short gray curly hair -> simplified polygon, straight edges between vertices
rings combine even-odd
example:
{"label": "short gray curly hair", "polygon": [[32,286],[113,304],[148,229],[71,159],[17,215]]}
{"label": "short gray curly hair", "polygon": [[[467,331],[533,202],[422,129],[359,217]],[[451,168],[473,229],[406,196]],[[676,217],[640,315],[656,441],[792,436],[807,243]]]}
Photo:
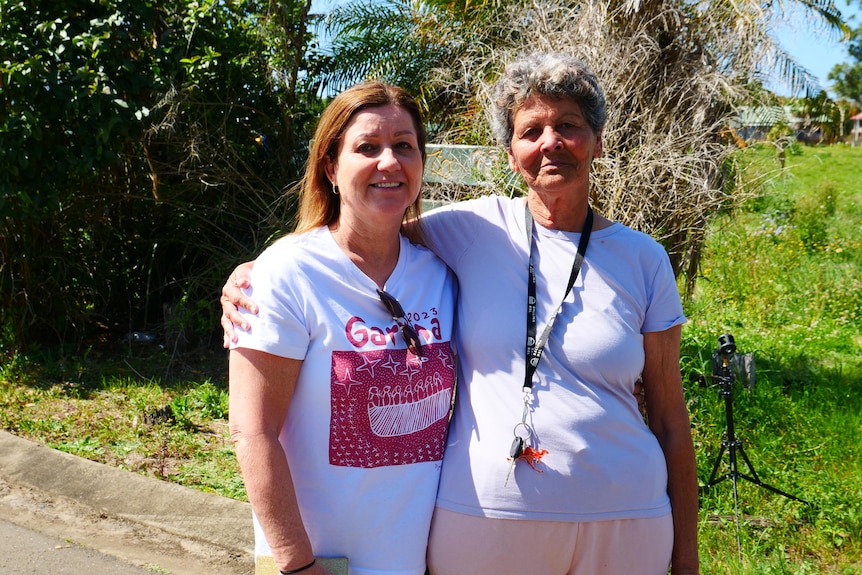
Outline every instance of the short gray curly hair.
{"label": "short gray curly hair", "polygon": [[513,134],[514,111],[535,93],[556,99],[566,97],[570,98],[579,104],[591,129],[596,133],[602,130],[607,120],[606,102],[604,92],[595,73],[582,60],[564,53],[536,52],[509,63],[493,88],[490,121],[493,134],[499,144],[509,150]]}

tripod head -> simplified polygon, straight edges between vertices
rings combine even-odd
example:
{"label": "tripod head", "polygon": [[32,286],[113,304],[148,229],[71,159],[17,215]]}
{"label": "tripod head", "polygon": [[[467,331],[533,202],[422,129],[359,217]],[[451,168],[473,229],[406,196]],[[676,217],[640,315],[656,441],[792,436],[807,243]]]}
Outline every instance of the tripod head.
{"label": "tripod head", "polygon": [[712,360],[713,378],[717,380],[728,390],[732,386],[734,378],[739,378],[749,392],[756,384],[756,377],[754,353],[738,353],[734,337],[729,332],[718,337],[718,348],[712,352]]}
{"label": "tripod head", "polygon": [[718,347],[713,353],[713,372],[721,386],[720,395],[731,394],[734,381],[734,371],[731,367],[731,361],[734,357],[736,353],[736,346],[734,337],[729,332],[718,337]]}
{"label": "tripod head", "polygon": [[718,337],[718,343],[719,345],[718,352],[722,357],[728,358],[736,352],[736,344],[733,335],[727,333]]}

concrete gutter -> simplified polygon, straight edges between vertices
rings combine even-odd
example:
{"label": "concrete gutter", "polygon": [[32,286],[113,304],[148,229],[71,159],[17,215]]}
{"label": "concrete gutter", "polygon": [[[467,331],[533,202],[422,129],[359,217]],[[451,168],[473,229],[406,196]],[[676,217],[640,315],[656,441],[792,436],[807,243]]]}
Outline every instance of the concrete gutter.
{"label": "concrete gutter", "polygon": [[48,496],[65,498],[87,506],[104,514],[147,526],[174,535],[208,544],[222,549],[242,562],[252,563],[254,546],[250,504],[203,492],[87,460],[58,451],[0,430],[0,478],[10,484],[20,485]]}

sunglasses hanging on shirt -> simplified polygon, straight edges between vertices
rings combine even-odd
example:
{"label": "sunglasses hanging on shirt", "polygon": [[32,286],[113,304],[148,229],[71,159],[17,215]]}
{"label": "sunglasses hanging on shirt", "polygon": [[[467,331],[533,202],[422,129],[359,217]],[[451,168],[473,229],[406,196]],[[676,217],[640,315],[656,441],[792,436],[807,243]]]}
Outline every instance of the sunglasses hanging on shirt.
{"label": "sunglasses hanging on shirt", "polygon": [[399,327],[400,331],[409,351],[413,354],[420,357],[422,356],[422,345],[417,332],[406,315],[401,305],[395,297],[383,290],[377,289],[380,300],[391,314],[393,319]]}

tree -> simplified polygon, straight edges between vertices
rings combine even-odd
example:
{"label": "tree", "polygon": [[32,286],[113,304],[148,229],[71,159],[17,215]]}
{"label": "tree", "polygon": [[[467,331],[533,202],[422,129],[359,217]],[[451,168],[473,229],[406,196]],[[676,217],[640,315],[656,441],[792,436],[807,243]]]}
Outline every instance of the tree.
{"label": "tree", "polygon": [[855,61],[850,63],[840,63],[833,67],[828,76],[829,80],[833,81],[833,89],[838,95],[854,102],[859,106],[862,106],[862,23],[856,28],[851,31],[849,36],[848,53]]}
{"label": "tree", "polygon": [[265,237],[284,227],[290,211],[281,191],[295,179],[304,156],[302,147],[317,101],[315,85],[303,80],[304,57],[310,39],[307,0],[101,0],[0,0],[0,193],[0,325],[19,345],[31,342],[81,342],[110,328],[108,337],[153,326],[176,333],[172,341],[179,343],[196,313],[196,331],[205,335],[218,329],[211,306],[221,279],[239,257],[257,250]]}
{"label": "tree", "polygon": [[[777,72],[795,89],[813,85],[812,79],[771,37],[770,19],[785,5],[713,0],[705,5],[684,0],[606,0],[591,3],[566,0],[518,0],[503,2],[420,1],[397,0],[367,4],[360,0],[332,18],[334,76],[342,83],[370,73],[417,86],[441,140],[458,143],[491,143],[482,110],[488,87],[504,63],[528,49],[564,50],[585,58],[601,78],[609,99],[610,119],[604,135],[605,155],[597,164],[593,203],[605,213],[664,241],[676,272],[686,275],[689,290],[693,289],[707,219],[741,194],[733,182],[732,145],[722,136],[738,103],[757,97],[754,87],[769,74]],[[833,0],[802,0],[796,3],[831,30],[843,31],[845,26]],[[362,47],[375,33],[374,20],[384,16],[398,21],[399,41],[363,51]],[[405,81],[390,71],[417,73]],[[412,44],[424,47],[418,55],[404,47]],[[429,64],[428,54],[434,54],[439,64]]]}
{"label": "tree", "polygon": [[114,230],[123,213],[141,213],[132,193],[146,178],[136,141],[143,132],[155,86],[153,70],[160,66],[158,52],[143,49],[159,35],[165,24],[148,2],[132,0],[114,5],[70,0],[50,2],[4,0],[0,5],[0,61],[2,65],[0,140],[4,153],[0,159],[0,279],[4,326],[19,334],[62,339],[113,294],[103,280],[130,266],[125,260],[141,257],[117,240]]}
{"label": "tree", "polygon": [[834,142],[844,136],[843,129],[847,114],[842,103],[833,101],[825,91],[821,90],[816,95],[790,101],[790,105],[796,116],[802,119],[802,126],[800,126],[805,141]]}

